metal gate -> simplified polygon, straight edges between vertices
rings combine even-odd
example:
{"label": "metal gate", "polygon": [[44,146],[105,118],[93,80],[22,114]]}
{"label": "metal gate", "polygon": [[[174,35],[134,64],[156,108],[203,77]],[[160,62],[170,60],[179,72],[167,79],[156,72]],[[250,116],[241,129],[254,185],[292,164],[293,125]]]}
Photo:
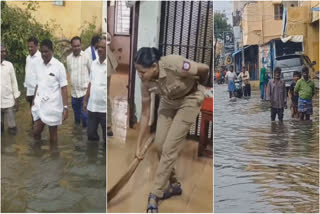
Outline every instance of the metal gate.
{"label": "metal gate", "polygon": [[213,45],[213,1],[163,1],[161,7],[160,37],[159,48],[163,55],[174,54],[181,55],[191,60],[207,64],[210,68],[210,74],[207,85],[212,85]]}
{"label": "metal gate", "polygon": [[[191,60],[207,64],[210,68],[209,77],[206,86],[212,86],[213,82],[213,1],[163,1],[161,7],[160,35],[159,48],[163,55],[175,54],[183,56]],[[201,113],[195,124],[190,130],[190,134],[194,136],[199,136],[200,129]],[[212,125],[211,123],[209,133],[210,137],[212,137]]]}

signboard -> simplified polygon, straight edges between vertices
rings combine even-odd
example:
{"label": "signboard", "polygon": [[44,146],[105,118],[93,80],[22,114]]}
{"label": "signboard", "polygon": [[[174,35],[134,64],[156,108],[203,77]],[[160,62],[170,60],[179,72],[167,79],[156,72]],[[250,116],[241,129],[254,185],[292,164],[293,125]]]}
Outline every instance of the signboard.
{"label": "signboard", "polygon": [[230,54],[234,52],[234,37],[233,32],[224,32],[224,54],[226,55]]}
{"label": "signboard", "polygon": [[228,65],[232,65],[233,61],[232,55],[228,55],[225,60],[225,64]]}

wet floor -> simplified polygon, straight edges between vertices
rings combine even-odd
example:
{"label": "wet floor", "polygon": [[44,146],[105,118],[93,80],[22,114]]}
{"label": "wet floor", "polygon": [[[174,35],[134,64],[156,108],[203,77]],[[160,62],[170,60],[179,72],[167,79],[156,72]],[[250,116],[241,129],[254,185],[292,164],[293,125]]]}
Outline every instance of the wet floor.
{"label": "wet floor", "polygon": [[271,122],[270,113],[267,101],[260,101],[259,91],[253,91],[251,99],[238,99],[234,102],[229,101],[226,85],[215,85],[214,92],[215,96],[214,107],[214,192],[214,212],[235,212],[239,213],[260,212],[287,212],[292,213],[296,212],[319,213],[319,106],[318,95],[314,100],[314,114],[310,122],[292,120],[289,109],[285,110],[285,115],[283,125],[278,122]]}
{"label": "wet floor", "polygon": [[[105,212],[106,208],[106,154],[102,139],[97,143],[87,141],[86,129],[73,124],[73,111],[69,104],[69,118],[58,129],[58,150],[54,151],[50,149],[48,128],[45,127],[41,142],[37,143],[33,140],[31,132],[31,119],[29,107],[25,101],[20,101],[20,109],[16,117],[18,131],[16,136],[12,136],[6,130],[1,138],[1,212]],[[100,129],[100,137],[102,133]]]}
{"label": "wet floor", "polygon": [[[159,206],[159,211],[169,213],[197,212],[202,213],[210,213],[213,209],[213,166],[212,159],[204,157],[200,158],[197,157],[197,149],[198,143],[191,140],[186,140],[184,148],[177,162],[177,175],[179,180],[182,184],[183,192],[182,196],[178,196],[161,202]],[[127,80],[125,76],[118,73],[112,76],[111,85],[111,94],[114,112],[113,113],[113,123],[114,137],[108,138],[107,149],[108,153],[107,157],[108,187],[114,185],[127,169],[134,159],[137,135],[139,130],[128,128],[127,117],[127,108],[126,90],[122,94],[118,91],[124,89]],[[113,213],[146,212],[147,199],[151,189],[158,163],[156,152],[152,145],[146,155],[127,184],[107,205],[107,211]]]}

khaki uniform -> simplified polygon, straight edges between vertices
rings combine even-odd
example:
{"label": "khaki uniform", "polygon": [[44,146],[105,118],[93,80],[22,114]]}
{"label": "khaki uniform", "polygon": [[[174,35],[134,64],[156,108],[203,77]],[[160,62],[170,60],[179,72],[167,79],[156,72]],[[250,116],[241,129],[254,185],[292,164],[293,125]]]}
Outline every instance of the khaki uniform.
{"label": "khaki uniform", "polygon": [[159,62],[159,76],[158,80],[154,82],[157,86],[157,90],[161,97],[158,113],[157,127],[155,141],[159,152],[160,162],[156,174],[156,178],[153,187],[152,193],[159,197],[163,197],[163,194],[168,182],[176,182],[174,168],[179,152],[183,147],[183,143],[189,131],[191,126],[196,120],[197,115],[199,114],[201,105],[204,98],[203,92],[197,89],[197,79],[198,63],[189,60],[180,56],[174,55],[170,55],[161,58]]}
{"label": "khaki uniform", "polygon": [[109,46],[107,46],[107,84],[107,127],[111,127],[112,125],[112,108],[110,96],[110,91],[111,75],[115,72],[118,65],[116,58],[112,52]]}

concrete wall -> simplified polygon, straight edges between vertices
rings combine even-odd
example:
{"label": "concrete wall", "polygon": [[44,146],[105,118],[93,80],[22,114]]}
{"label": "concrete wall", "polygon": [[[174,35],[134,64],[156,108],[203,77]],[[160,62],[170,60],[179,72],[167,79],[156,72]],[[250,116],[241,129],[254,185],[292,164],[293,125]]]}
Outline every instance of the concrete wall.
{"label": "concrete wall", "polygon": [[[138,31],[138,42],[137,46],[138,50],[142,47],[154,47],[158,48],[159,44],[160,21],[161,13],[161,1],[141,1],[140,4],[139,22]],[[136,111],[138,120],[140,120],[141,114],[141,81],[137,73],[136,75],[135,90],[135,99]]]}
{"label": "concrete wall", "polygon": [[274,20],[274,7],[275,3],[279,3],[279,1],[273,1],[275,2],[267,1],[260,1],[258,2],[249,4],[244,8],[242,20],[243,31],[244,41],[244,45],[254,45],[258,44],[259,45],[267,43],[273,39],[280,38],[281,34],[282,26],[282,20]]}
{"label": "concrete wall", "polygon": [[102,27],[102,32],[105,33],[107,32],[107,21],[106,23],[107,19],[107,1],[103,1],[102,4],[102,15],[101,19]]}
{"label": "concrete wall", "polygon": [[304,53],[309,57],[311,61],[316,61],[316,65],[314,66],[315,70],[319,70],[319,21],[314,21],[316,22],[311,23],[312,17],[312,13],[311,8],[319,5],[319,3],[306,1],[301,3],[299,7],[292,8],[288,8],[288,18],[287,31],[287,35],[303,35],[304,39],[303,44],[304,42]]}
{"label": "concrete wall", "polygon": [[[52,20],[61,27],[61,30],[57,29],[55,35],[60,38],[65,38],[69,39],[75,35],[80,35],[80,28],[84,23],[85,21],[90,22],[94,21],[94,17],[96,17],[96,23],[97,28],[101,28],[102,22],[102,1],[64,1],[64,6],[57,6],[53,4],[53,1],[38,1],[39,7],[36,11],[32,13],[36,20],[43,24],[48,23],[52,23],[51,19]],[[22,1],[7,1],[9,6],[14,6],[22,8],[26,8]]]}
{"label": "concrete wall", "polygon": [[282,20],[275,20],[274,17],[274,5],[278,2],[262,1],[264,2],[259,2],[261,9],[262,12],[263,10],[263,18],[262,16],[263,22],[263,29],[261,41],[261,44],[265,44],[265,43],[269,42],[274,39],[279,38],[281,37],[282,27]]}
{"label": "concrete wall", "polygon": [[244,8],[242,16],[242,20],[243,38],[244,45],[252,45],[259,44],[260,42],[261,28],[262,24],[262,19],[261,12],[259,8],[259,3],[251,3],[253,4],[249,4]]}
{"label": "concrete wall", "polygon": [[108,15],[107,13],[108,21],[107,19],[109,30],[108,28],[108,32],[112,35],[111,49],[116,57],[117,57],[118,63],[124,65],[129,66],[130,52],[130,36],[124,35],[114,35],[114,31],[115,27],[114,25],[115,21],[115,3],[108,7]]}
{"label": "concrete wall", "polygon": [[317,23],[308,24],[307,31],[308,37],[309,38],[305,40],[307,44],[307,50],[305,51],[306,55],[308,55],[311,61],[316,61],[316,65],[314,67],[316,71],[319,71],[319,31],[319,21],[315,22]]}

